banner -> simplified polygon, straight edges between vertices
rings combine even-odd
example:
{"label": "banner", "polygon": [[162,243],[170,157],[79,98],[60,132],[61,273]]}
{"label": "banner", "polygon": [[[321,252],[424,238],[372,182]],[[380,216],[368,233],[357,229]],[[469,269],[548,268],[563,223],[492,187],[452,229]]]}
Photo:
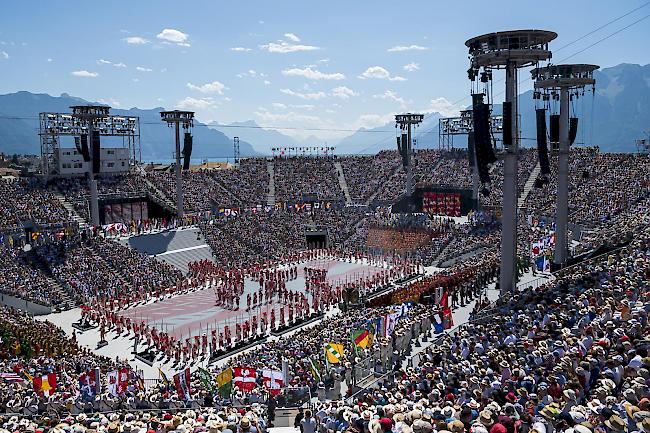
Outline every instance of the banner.
{"label": "banner", "polygon": [[128,368],[121,368],[121,369],[112,371],[107,374],[107,389],[111,394],[115,396],[119,396],[123,394],[127,391],[128,384],[129,370]]}
{"label": "banner", "polygon": [[48,397],[52,395],[56,390],[57,380],[57,376],[53,373],[48,374],[40,376],[33,376],[33,388],[36,393],[40,396],[44,396]]}
{"label": "banner", "polygon": [[101,394],[100,371],[98,367],[94,369],[80,375],[79,378],[79,390],[83,401],[94,401],[96,395]]}
{"label": "banner", "polygon": [[234,385],[238,388],[243,391],[248,392],[252,391],[255,387],[256,383],[256,369],[244,367],[237,367],[233,369],[234,381]]}
{"label": "banner", "polygon": [[217,381],[218,391],[221,397],[225,398],[229,398],[232,392],[233,384],[233,370],[229,367],[221,372],[217,377]]}
{"label": "banner", "polygon": [[264,385],[270,393],[275,396],[279,394],[281,389],[284,385],[283,375],[282,371],[274,370],[262,370],[262,376]]}
{"label": "banner", "polygon": [[174,382],[176,390],[178,395],[181,400],[191,400],[190,377],[190,370],[187,366],[183,371],[176,373],[173,377]]}

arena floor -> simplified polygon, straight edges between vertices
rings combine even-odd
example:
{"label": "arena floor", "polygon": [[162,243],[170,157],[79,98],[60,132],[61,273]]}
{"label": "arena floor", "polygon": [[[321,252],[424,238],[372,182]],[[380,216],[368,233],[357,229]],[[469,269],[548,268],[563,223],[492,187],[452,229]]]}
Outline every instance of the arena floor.
{"label": "arena floor", "polygon": [[[256,308],[249,312],[245,311],[247,294],[259,289],[259,283],[250,279],[246,279],[244,293],[240,299],[240,309],[236,311],[225,309],[215,304],[215,296],[211,287],[140,306],[129,308],[119,314],[139,321],[142,320],[160,330],[182,339],[205,333],[209,335],[213,329],[222,330],[227,324],[233,329],[235,323],[242,323],[256,313],[259,319],[261,312],[267,311],[269,318],[272,309],[279,310],[280,305],[275,298],[272,304]],[[303,293],[305,289],[304,267],[328,269],[327,280],[335,287],[347,281],[355,281],[380,272],[383,268],[360,263],[348,263],[341,260],[316,260],[299,264],[298,269],[298,278],[286,283],[287,289]],[[276,311],[276,317],[279,321],[279,311]],[[311,306],[311,295],[307,295]]]}

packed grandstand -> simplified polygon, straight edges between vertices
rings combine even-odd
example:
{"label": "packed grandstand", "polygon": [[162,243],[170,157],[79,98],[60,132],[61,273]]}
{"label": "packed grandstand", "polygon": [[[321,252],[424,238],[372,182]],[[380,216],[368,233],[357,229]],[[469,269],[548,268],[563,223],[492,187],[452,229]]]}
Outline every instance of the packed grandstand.
{"label": "packed grandstand", "polygon": [[[502,167],[497,163],[491,172],[493,187],[481,208],[463,219],[448,215],[402,215],[391,212],[391,205],[404,194],[405,176],[398,153],[385,150],[375,155],[244,159],[234,168],[183,172],[186,216],[179,220],[171,214],[143,219],[120,216],[98,228],[89,226],[88,188],[84,180],[72,178],[44,181],[37,177],[10,177],[0,180],[0,290],[15,305],[2,307],[0,318],[0,404],[3,432],[262,432],[274,423],[278,406],[301,406],[295,422],[324,432],[481,433],[650,432],[650,341],[648,337],[650,262],[650,158],[641,155],[600,153],[597,148],[575,148],[570,153],[570,223],[575,264],[550,275],[546,266],[552,245],[552,219],[557,176],[554,170],[544,188],[530,188],[538,154],[523,149],[519,156],[518,272],[521,276],[539,273],[543,278],[520,284],[516,293],[490,300],[486,291],[495,286],[498,269]],[[245,321],[190,336],[176,335],[166,327],[126,314],[131,310],[193,296],[208,288],[225,312],[251,312]],[[118,353],[104,357],[53,323],[18,309],[23,303],[53,310],[81,309],[80,333],[94,327],[103,340],[132,339],[153,359],[156,375],[148,376]],[[100,197],[144,197],[153,205],[172,212],[175,183],[173,172],[142,167],[126,175],[98,177]],[[210,257],[188,263],[186,272],[154,255],[135,250],[121,239],[193,228],[209,247]],[[415,184],[470,188],[470,173],[464,151],[419,150],[415,155]],[[366,265],[373,272],[332,283],[315,263],[329,262]],[[313,245],[306,232],[326,233],[327,242]],[[457,326],[452,322],[461,309],[469,312],[469,321]],[[289,288],[299,273],[305,277],[304,291]],[[259,284],[245,298],[244,283],[249,280]]]}

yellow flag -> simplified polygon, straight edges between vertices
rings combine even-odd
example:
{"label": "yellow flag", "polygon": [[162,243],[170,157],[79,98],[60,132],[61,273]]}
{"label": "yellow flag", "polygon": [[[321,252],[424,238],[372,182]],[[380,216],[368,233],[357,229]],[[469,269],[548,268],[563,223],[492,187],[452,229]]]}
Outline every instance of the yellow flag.
{"label": "yellow flag", "polygon": [[324,346],[325,355],[327,360],[330,364],[336,364],[341,362],[343,358],[344,354],[344,347],[342,344],[330,343],[326,343]]}

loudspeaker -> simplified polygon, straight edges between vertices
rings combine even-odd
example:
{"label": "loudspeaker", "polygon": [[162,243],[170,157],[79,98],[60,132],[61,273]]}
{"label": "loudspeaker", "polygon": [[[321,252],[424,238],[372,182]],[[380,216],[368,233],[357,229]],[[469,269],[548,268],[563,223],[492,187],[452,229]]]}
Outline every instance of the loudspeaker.
{"label": "loudspeaker", "polygon": [[101,147],[100,146],[100,132],[93,129],[91,139],[92,161],[92,171],[94,175],[100,173],[101,161],[100,156],[101,152],[100,151]]}
{"label": "loudspeaker", "polygon": [[183,163],[183,170],[188,170],[190,165],[190,161],[192,150],[193,142],[193,138],[190,132],[185,132],[184,137],[184,144],[182,152],[183,158],[184,158]]}
{"label": "loudspeaker", "polygon": [[548,151],[546,129],[546,109],[540,108],[536,110],[537,143],[538,159],[540,166],[542,175],[551,175]]}
{"label": "loudspeaker", "polygon": [[403,166],[407,167],[408,163],[408,159],[411,146],[408,142],[408,137],[407,133],[402,133],[401,140],[401,151]]}
{"label": "loudspeaker", "polygon": [[503,102],[503,145],[508,146],[512,145],[512,139],[513,141],[512,132],[512,127],[513,123],[512,114],[512,102]]}
{"label": "loudspeaker", "polygon": [[559,138],[560,114],[551,114],[549,119],[549,130],[550,140],[553,150],[557,150],[559,147]]}
{"label": "loudspeaker", "polygon": [[573,117],[569,119],[570,123],[569,124],[569,146],[573,144],[576,138],[578,125],[578,120],[580,120],[576,117]]}
{"label": "loudspeaker", "polygon": [[490,135],[489,116],[489,107],[483,103],[483,94],[473,94],[473,116],[474,144],[476,155],[476,160],[479,176],[481,183],[490,183],[489,170],[489,164],[496,162],[496,156],[493,149]]}
{"label": "loudspeaker", "polygon": [[468,135],[468,158],[469,168],[473,168],[475,164],[475,153],[474,132],[469,130]]}
{"label": "loudspeaker", "polygon": [[84,162],[90,162],[90,157],[88,145],[88,141],[87,134],[84,134],[79,137],[75,137],[75,146],[77,150],[82,156]]}

